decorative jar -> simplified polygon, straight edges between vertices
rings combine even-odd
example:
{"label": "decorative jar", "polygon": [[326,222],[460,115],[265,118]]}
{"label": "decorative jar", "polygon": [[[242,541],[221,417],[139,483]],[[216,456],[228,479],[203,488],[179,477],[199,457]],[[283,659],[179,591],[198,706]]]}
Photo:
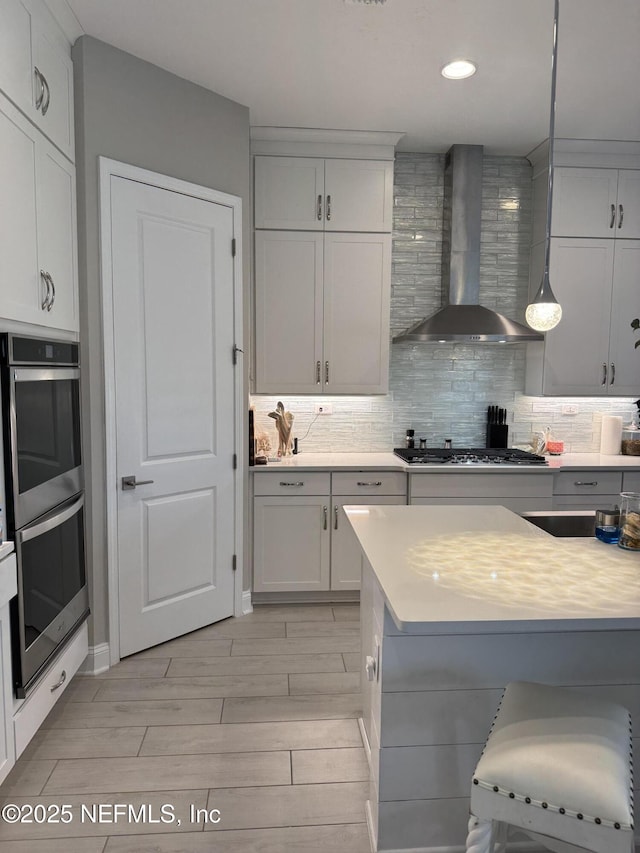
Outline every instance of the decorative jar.
{"label": "decorative jar", "polygon": [[622,492],[620,496],[621,498],[620,515],[620,537],[618,543],[619,547],[629,550],[633,550],[640,551],[640,493],[634,492]]}

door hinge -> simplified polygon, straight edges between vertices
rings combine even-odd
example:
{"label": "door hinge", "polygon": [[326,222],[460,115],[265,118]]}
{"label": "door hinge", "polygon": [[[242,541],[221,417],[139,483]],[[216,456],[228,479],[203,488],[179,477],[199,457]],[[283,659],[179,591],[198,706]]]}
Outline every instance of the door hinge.
{"label": "door hinge", "polygon": [[236,238],[232,238],[231,245],[231,249],[232,257],[236,257]]}
{"label": "door hinge", "polygon": [[233,469],[236,470],[237,468],[237,454],[234,453],[233,456]]}
{"label": "door hinge", "polygon": [[232,570],[235,572],[237,569],[237,556],[234,554],[232,558]]}

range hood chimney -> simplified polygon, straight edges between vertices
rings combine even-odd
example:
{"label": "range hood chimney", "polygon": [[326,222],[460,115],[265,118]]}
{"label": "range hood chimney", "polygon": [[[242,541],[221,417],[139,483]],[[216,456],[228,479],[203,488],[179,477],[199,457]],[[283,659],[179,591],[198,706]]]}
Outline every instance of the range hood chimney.
{"label": "range hood chimney", "polygon": [[394,337],[393,342],[458,342],[475,343],[496,342],[505,343],[543,340],[543,335],[479,304],[481,211],[482,201],[482,175],[483,145],[453,145],[447,153],[445,164],[445,178],[442,261],[443,307],[429,318],[420,321],[404,332]]}

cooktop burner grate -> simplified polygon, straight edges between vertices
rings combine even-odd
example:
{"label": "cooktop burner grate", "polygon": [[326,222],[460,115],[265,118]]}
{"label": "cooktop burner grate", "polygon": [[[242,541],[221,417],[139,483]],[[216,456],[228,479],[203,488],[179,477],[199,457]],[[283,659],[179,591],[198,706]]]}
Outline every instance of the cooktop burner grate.
{"label": "cooktop burner grate", "polygon": [[409,464],[455,464],[478,465],[483,464],[536,465],[547,465],[545,457],[517,449],[504,448],[397,448],[393,452]]}

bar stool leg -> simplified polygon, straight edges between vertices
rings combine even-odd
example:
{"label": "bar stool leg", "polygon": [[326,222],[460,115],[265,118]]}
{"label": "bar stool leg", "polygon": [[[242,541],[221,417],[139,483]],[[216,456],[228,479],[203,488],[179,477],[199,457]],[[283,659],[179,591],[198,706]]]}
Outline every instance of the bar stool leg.
{"label": "bar stool leg", "polygon": [[[496,840],[497,830],[502,830],[502,825],[490,820],[481,819],[471,814],[468,825],[468,833],[466,843],[466,853],[493,853]],[[501,843],[500,849],[505,849]],[[500,837],[500,841],[504,840]]]}

